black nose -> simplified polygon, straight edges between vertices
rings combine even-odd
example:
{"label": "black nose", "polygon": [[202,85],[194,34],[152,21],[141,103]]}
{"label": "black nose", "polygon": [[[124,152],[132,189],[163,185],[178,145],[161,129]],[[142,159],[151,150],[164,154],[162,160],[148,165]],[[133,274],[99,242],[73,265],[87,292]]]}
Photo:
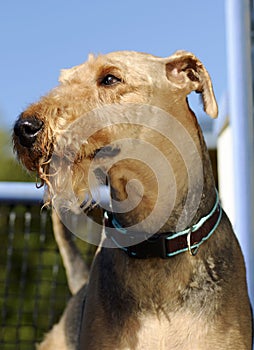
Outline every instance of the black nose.
{"label": "black nose", "polygon": [[29,117],[24,117],[20,116],[20,117],[17,121],[14,126],[14,133],[18,138],[21,145],[25,147],[31,147],[34,143],[36,140],[38,133],[42,130],[43,124],[43,122],[37,118],[33,116]]}

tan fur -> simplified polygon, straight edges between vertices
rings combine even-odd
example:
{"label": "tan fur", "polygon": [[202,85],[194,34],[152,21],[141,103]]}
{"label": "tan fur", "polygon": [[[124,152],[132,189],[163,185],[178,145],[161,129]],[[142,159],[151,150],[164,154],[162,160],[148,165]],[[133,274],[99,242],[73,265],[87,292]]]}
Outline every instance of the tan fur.
{"label": "tan fur", "polygon": [[59,349],[64,350],[73,350],[75,349],[70,346],[72,345],[67,345],[66,340],[65,333],[64,335],[64,330],[63,319],[59,324],[55,325],[50,332],[46,336],[42,343],[38,344],[36,347],[37,350],[55,350]]}
{"label": "tan fur", "polygon": [[[215,201],[215,187],[209,157],[204,140],[196,119],[188,104],[187,96],[192,90],[201,93],[205,110],[213,119],[218,115],[217,106],[209,74],[201,62],[190,52],[178,51],[167,59],[141,53],[124,51],[97,56],[90,56],[87,62],[62,72],[59,79],[60,85],[36,103],[28,107],[20,116],[14,136],[14,146],[19,158],[28,169],[38,173],[43,183],[47,184],[52,202],[56,204],[59,197],[61,206],[78,212],[85,195],[89,196],[86,206],[90,206],[92,196],[88,178],[89,171],[92,166],[107,174],[112,193],[113,209],[121,202],[127,201],[132,208],[124,213],[114,214],[122,226],[139,225],[139,230],[147,232],[164,232],[182,230],[194,224],[211,211]],[[69,244],[65,232],[61,227],[57,217],[53,216],[56,238],[66,267],[70,288],[75,294],[69,304],[61,321],[46,338],[39,349],[77,349],[79,344],[81,350],[118,350],[165,349],[170,350],[251,349],[251,314],[246,284],[245,269],[242,255],[228,219],[223,212],[222,220],[215,233],[200,248],[195,258],[186,252],[166,260],[158,258],[141,260],[129,258],[122,250],[101,248],[95,258],[87,286],[80,288],[87,279],[87,271],[74,246]],[[27,144],[21,139],[29,137],[19,125],[32,117],[43,122],[43,126],[36,134],[36,139]],[[140,144],[132,140],[136,140],[163,153],[164,163],[153,151],[147,154],[143,151],[144,163],[134,156]],[[129,113],[135,109],[138,123],[139,109],[145,106],[150,125],[127,123],[132,117]],[[109,157],[96,158],[96,151],[110,144],[120,153],[115,152],[113,165],[109,166]],[[109,74],[119,79],[113,86],[104,86],[101,82]],[[201,196],[197,206],[185,208],[190,189],[192,205]],[[168,129],[168,121],[160,118],[161,110],[173,117]],[[128,157],[121,159],[125,139],[129,150]],[[117,123],[117,115],[127,119],[122,124]],[[165,192],[156,203],[160,193],[160,181]],[[185,130],[184,137],[178,137],[178,128]],[[77,203],[71,198],[72,189],[78,199]],[[82,139],[89,128],[94,131],[87,137]],[[154,210],[157,214],[151,218],[148,214]],[[159,171],[155,174],[152,167],[159,167]],[[189,184],[190,168],[193,183]],[[67,129],[80,122],[75,129]],[[200,158],[202,167],[197,166]],[[170,215],[164,220],[170,208]],[[170,132],[174,141],[168,137]],[[174,185],[178,191],[173,192]]]}
{"label": "tan fur", "polygon": [[87,282],[89,273],[88,269],[82,257],[80,252],[77,248],[72,239],[72,235],[67,229],[61,222],[57,213],[53,210],[52,214],[52,218],[54,235],[60,251],[61,256],[62,256],[65,269],[70,290],[72,294],[76,294],[85,283]]}

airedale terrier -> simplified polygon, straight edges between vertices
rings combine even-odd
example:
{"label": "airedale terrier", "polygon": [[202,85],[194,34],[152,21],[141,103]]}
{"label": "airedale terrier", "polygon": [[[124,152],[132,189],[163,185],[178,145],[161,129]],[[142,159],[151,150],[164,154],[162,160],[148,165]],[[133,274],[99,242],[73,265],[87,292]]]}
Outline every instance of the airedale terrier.
{"label": "airedale terrier", "polygon": [[219,202],[208,153],[201,130],[187,100],[187,95],[193,91],[201,94],[205,112],[213,118],[217,117],[217,106],[209,74],[201,62],[191,52],[179,51],[165,59],[142,53],[122,51],[95,57],[91,55],[87,62],[62,72],[59,79],[60,84],[38,102],[29,106],[19,117],[14,128],[14,147],[18,157],[27,169],[37,172],[43,183],[47,185],[52,202],[62,219],[66,220],[66,213],[73,212],[79,217],[93,202],[93,191],[99,184],[109,187],[110,196],[104,219],[103,240],[94,260],[88,283],[82,286],[87,278],[87,271],[75,249],[71,246],[61,230],[56,228],[59,247],[68,270],[74,296],[70,301],[60,321],[45,338],[38,349],[80,349],[84,350],[143,349],[228,350],[251,349],[252,338],[251,311],[247,290],[243,257],[230,223]]}

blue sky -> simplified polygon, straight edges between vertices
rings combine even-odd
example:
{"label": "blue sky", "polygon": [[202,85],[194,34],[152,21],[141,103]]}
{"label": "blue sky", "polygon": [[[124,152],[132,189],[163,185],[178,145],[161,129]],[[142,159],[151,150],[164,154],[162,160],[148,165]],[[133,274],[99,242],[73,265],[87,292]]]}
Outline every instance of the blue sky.
{"label": "blue sky", "polygon": [[88,53],[102,53],[126,49],[147,52],[160,56],[168,56],[178,49],[183,49],[191,51],[197,55],[205,65],[212,77],[215,91],[218,102],[227,88],[225,24],[225,12],[223,0],[206,1],[202,0],[183,1],[161,0],[153,1],[135,0],[122,1],[48,0],[39,1],[25,0],[21,1],[9,0],[0,2],[0,71],[1,75],[0,86],[0,125],[10,129],[18,114],[30,103],[36,100],[57,84],[57,79],[61,68],[67,68],[80,63],[86,60]]}

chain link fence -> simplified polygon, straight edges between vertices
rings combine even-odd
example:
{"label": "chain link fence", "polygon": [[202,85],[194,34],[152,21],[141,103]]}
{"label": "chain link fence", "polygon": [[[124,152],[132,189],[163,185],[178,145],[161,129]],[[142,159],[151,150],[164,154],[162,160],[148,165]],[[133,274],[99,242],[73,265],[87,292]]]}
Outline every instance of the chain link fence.
{"label": "chain link fence", "polygon": [[[41,341],[44,335],[59,319],[70,296],[62,261],[53,234],[50,209],[42,209],[42,192],[37,192],[33,184],[33,191],[30,184],[22,185],[24,190],[19,190],[21,185],[14,184],[0,184],[0,244],[1,248],[0,255],[0,350],[26,350],[35,349],[35,344]],[[86,256],[92,248],[80,240],[78,244]]]}

